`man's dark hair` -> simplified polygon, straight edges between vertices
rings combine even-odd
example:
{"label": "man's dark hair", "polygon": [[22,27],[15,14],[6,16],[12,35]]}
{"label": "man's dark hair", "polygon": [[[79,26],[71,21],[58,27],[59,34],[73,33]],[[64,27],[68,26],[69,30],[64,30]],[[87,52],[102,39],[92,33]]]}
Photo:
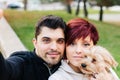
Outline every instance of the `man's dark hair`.
{"label": "man's dark hair", "polygon": [[38,21],[38,22],[36,26],[35,35],[36,40],[38,38],[36,37],[40,34],[42,26],[43,27],[47,27],[53,29],[61,28],[63,31],[65,35],[65,33],[66,23],[64,22],[62,18],[54,15],[48,15],[43,17]]}

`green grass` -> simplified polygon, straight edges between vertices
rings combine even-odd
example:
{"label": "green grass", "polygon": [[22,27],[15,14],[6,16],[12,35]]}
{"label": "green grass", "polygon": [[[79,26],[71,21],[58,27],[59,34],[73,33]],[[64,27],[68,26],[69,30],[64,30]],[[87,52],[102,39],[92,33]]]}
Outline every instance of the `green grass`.
{"label": "green grass", "polygon": [[[75,17],[77,16],[67,14],[65,11],[20,11],[10,10],[6,10],[4,13],[5,16],[8,21],[19,37],[23,43],[29,50],[33,50],[32,38],[34,37],[34,28],[35,24],[41,16],[48,15],[48,14],[52,14],[62,17],[66,22],[70,19]],[[89,21],[96,25],[97,28],[100,35],[100,39],[98,43],[98,44],[103,46],[109,50],[112,54],[119,64],[120,64],[120,58],[119,52],[120,44],[120,26],[115,25],[102,22],[90,20]],[[120,78],[120,65],[119,65],[115,71],[116,71],[116,72],[119,76]]]}

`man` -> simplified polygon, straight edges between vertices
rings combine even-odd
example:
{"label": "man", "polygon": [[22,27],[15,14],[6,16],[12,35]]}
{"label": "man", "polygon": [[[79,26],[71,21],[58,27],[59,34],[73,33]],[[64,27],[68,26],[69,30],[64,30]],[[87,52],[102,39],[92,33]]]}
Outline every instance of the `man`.
{"label": "man", "polygon": [[4,59],[1,53],[0,56],[0,80],[48,80],[48,77],[57,70],[61,63],[60,62],[63,56],[65,47],[65,31],[66,25],[64,21],[59,17],[51,15],[49,15],[44,17],[38,22],[38,23],[36,27],[35,36],[34,40],[33,38],[33,43],[35,48],[33,52],[24,51],[16,52],[9,57],[8,59]]}

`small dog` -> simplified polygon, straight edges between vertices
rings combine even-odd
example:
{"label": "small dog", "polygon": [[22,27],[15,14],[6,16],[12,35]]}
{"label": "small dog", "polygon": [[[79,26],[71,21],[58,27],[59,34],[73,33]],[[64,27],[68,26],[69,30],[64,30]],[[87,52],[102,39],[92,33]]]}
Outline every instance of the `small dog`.
{"label": "small dog", "polygon": [[109,51],[104,48],[100,46],[94,46],[94,47],[89,50],[91,51],[86,51],[86,52],[83,59],[80,61],[80,68],[81,72],[87,76],[89,80],[115,80],[110,71],[110,68],[114,67],[115,68],[116,68],[118,64],[109,52]]}

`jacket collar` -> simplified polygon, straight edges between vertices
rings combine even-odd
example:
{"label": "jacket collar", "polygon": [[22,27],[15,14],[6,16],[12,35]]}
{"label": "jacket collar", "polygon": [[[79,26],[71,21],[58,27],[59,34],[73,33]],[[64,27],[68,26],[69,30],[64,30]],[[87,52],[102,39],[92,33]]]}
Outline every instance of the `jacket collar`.
{"label": "jacket collar", "polygon": [[[40,57],[36,55],[35,49],[34,48],[33,53],[34,57],[38,63],[42,63],[43,64],[47,67],[48,67],[46,62]],[[51,73],[54,73],[59,67],[61,65],[61,61],[59,61],[58,64],[54,65],[50,68]]]}

